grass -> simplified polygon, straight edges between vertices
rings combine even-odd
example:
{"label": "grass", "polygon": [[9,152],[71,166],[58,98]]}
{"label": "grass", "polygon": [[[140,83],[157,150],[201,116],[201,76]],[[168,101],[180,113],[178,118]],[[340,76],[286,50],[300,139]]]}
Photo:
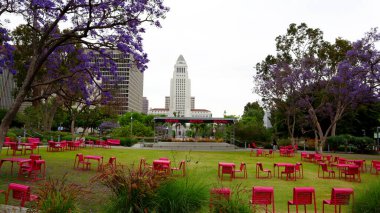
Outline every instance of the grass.
{"label": "grass", "polygon": [[[217,186],[229,187],[232,189],[238,185],[244,191],[239,195],[241,199],[246,200],[247,206],[251,195],[252,186],[273,186],[274,188],[276,211],[284,213],[287,209],[287,201],[292,199],[292,188],[296,186],[310,186],[315,187],[317,202],[317,208],[321,211],[323,199],[330,199],[331,187],[353,187],[356,193],[355,196],[359,196],[360,188],[367,186],[379,178],[378,176],[369,174],[368,172],[361,174],[362,179],[362,183],[351,182],[335,179],[321,179],[317,177],[317,173],[318,165],[311,163],[303,162],[304,172],[304,178],[296,181],[286,181],[283,179],[274,178],[270,179],[255,179],[255,168],[256,162],[262,162],[264,167],[273,170],[273,163],[278,162],[285,162],[294,163],[300,161],[300,154],[296,154],[296,157],[280,157],[277,151],[274,158],[260,157],[250,157],[249,152],[224,152],[184,151],[145,150],[133,149],[123,149],[83,148],[78,151],[52,152],[46,152],[46,148],[40,148],[40,155],[46,160],[47,170],[47,176],[59,179],[67,173],[67,181],[83,185],[91,192],[87,194],[80,200],[79,207],[83,212],[102,212],[103,205],[106,203],[111,193],[107,188],[101,185],[90,181],[97,173],[95,169],[98,163],[92,160],[91,171],[73,170],[74,160],[76,153],[82,153],[85,155],[100,155],[104,156],[104,162],[108,161],[109,157],[114,156],[117,158],[117,162],[126,166],[131,165],[137,166],[141,158],[145,158],[149,164],[155,159],[162,157],[167,157],[172,161],[172,165],[178,166],[181,160],[186,160],[187,174],[191,177],[200,179],[206,183],[210,189]],[[227,177],[222,183],[218,178],[217,173],[217,166],[219,161],[228,162],[233,162],[238,166],[242,162],[246,162],[248,173],[248,179],[235,179],[229,182]],[[13,176],[10,175],[10,163],[7,162],[2,165],[0,176],[0,189],[7,189],[7,185],[11,182],[15,182],[32,186],[32,193],[43,181],[33,182],[27,182],[18,180],[16,176],[18,167],[15,163],[14,168]],[[380,156],[358,155],[347,155],[343,154],[339,155],[349,159],[366,159],[368,168],[372,159],[380,159]],[[1,158],[7,158],[6,153],[6,149],[2,149]],[[202,212],[209,212],[207,204],[202,210]],[[332,211],[333,207],[327,206],[327,211]],[[4,199],[0,199],[0,203],[4,203]],[[11,204],[19,204],[12,200]]]}

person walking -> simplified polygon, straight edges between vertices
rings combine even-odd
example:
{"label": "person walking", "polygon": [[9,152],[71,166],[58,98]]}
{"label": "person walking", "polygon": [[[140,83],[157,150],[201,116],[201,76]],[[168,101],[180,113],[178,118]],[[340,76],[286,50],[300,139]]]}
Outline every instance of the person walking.
{"label": "person walking", "polygon": [[274,151],[277,150],[277,141],[276,137],[273,137],[272,146],[273,144],[273,149]]}

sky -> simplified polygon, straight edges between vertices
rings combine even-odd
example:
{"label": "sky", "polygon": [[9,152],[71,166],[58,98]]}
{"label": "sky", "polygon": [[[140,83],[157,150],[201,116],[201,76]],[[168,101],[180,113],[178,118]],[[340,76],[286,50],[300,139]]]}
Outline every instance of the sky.
{"label": "sky", "polygon": [[232,1],[220,0],[164,0],[166,6],[171,7],[165,19],[161,21],[162,28],[148,28],[144,38],[144,49],[148,54],[150,61],[144,75],[144,95],[149,101],[149,108],[163,108],[165,104],[165,97],[170,95],[170,80],[173,75],[175,62],[181,53],[184,57],[188,66],[188,74],[191,81],[191,95],[195,97],[195,108],[211,110],[213,117],[222,117],[225,110],[228,115],[242,115],[245,105],[249,102],[259,101],[260,97],[253,93],[255,65],[265,59],[268,54],[275,54],[275,37],[284,34],[291,23],[299,24],[303,22],[312,28],[318,28],[323,31],[325,40],[332,42],[338,37],[353,41],[360,40],[369,29],[380,26],[380,0],[267,0],[263,1],[251,0],[236,0]]}

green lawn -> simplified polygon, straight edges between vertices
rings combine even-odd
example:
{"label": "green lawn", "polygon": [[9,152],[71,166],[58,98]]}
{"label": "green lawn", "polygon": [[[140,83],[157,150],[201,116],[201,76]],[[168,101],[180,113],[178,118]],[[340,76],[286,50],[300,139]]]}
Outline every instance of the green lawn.
{"label": "green lawn", "polygon": [[[87,186],[92,192],[82,199],[81,206],[84,212],[101,212],[101,207],[109,195],[108,190],[98,184],[90,182],[90,179],[98,172],[94,171],[97,163],[93,162],[92,171],[79,171],[73,169],[74,160],[76,153],[79,153],[104,156],[104,161],[107,162],[109,157],[114,156],[117,158],[117,162],[126,165],[138,165],[140,159],[145,158],[149,164],[155,159],[162,157],[167,157],[172,161],[172,165],[177,166],[181,160],[187,160],[187,174],[205,181],[211,187],[222,186],[234,188],[239,185],[247,191],[243,194],[248,204],[251,194],[251,190],[253,186],[273,186],[275,191],[275,203],[277,212],[286,212],[288,200],[292,199],[292,188],[296,186],[311,186],[316,188],[317,208],[321,211],[323,199],[330,199],[331,187],[353,187],[356,193],[355,196],[360,194],[360,188],[374,180],[380,178],[379,176],[369,174],[368,172],[361,174],[362,179],[362,183],[351,182],[335,179],[322,179],[317,177],[317,171],[318,167],[315,163],[303,162],[304,172],[304,178],[296,181],[286,181],[283,179],[274,178],[270,179],[255,179],[255,168],[256,162],[262,162],[265,169],[271,169],[273,175],[273,163],[278,162],[287,162],[294,163],[300,161],[300,154],[296,154],[296,157],[280,157],[277,151],[274,158],[260,157],[250,157],[249,151],[235,152],[214,152],[192,151],[170,151],[152,150],[124,149],[114,148],[110,149],[96,148],[85,148],[78,151],[52,152],[46,152],[46,148],[41,148],[40,153],[47,163],[47,176],[55,178],[61,178],[66,172],[70,181]],[[238,165],[242,162],[247,162],[248,179],[235,179],[231,181],[227,178],[222,182],[218,179],[217,172],[217,166],[219,161],[228,162],[233,162]],[[0,189],[6,189],[9,182],[15,182],[29,185],[36,187],[43,181],[33,182],[28,182],[17,180],[15,171],[13,176],[10,175],[10,163],[6,162],[1,169],[1,174]],[[348,159],[366,159],[368,169],[372,159],[380,159],[380,156],[358,155],[341,154]],[[7,158],[5,148],[1,154],[1,158]],[[334,211],[332,207],[328,207],[328,212]],[[2,198],[0,203],[5,203]],[[209,212],[205,207],[204,212]],[[16,164],[14,170],[18,169]]]}

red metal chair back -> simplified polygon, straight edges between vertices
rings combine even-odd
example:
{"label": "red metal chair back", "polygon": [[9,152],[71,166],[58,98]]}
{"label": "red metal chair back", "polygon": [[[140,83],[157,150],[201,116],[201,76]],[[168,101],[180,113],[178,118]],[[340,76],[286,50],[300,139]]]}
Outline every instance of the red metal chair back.
{"label": "red metal chair back", "polygon": [[5,142],[11,142],[11,141],[10,137],[5,137]]}
{"label": "red metal chair back", "polygon": [[33,154],[32,155],[31,153],[30,158],[32,161],[38,160],[41,160],[42,159],[41,155]]}
{"label": "red metal chair back", "polygon": [[6,205],[8,202],[9,196],[12,191],[12,198],[16,200],[20,200],[21,201],[20,206],[23,207],[24,207],[25,203],[26,202],[30,200],[30,186],[22,185],[23,184],[10,183],[8,187],[8,189],[6,199]]}
{"label": "red metal chair back", "polygon": [[109,162],[107,163],[112,164],[116,164],[116,157],[110,157],[109,160]]}
{"label": "red metal chair back", "polygon": [[18,144],[16,143],[11,143],[10,146],[12,150],[18,150]]}
{"label": "red metal chair back", "polygon": [[226,174],[232,174],[233,172],[233,167],[231,166],[223,166],[222,169],[222,175],[223,173]]}
{"label": "red metal chair back", "polygon": [[359,167],[357,166],[349,166],[345,172],[346,175],[352,175],[359,174]]}
{"label": "red metal chair back", "polygon": [[286,165],[285,168],[285,173],[290,174],[291,173],[295,173],[296,166],[294,165]]}
{"label": "red metal chair back", "polygon": [[242,171],[246,168],[246,164],[243,162],[241,162],[240,166],[239,170],[240,168],[240,171]]}
{"label": "red metal chair back", "polygon": [[328,162],[330,162],[332,157],[331,155],[326,155],[325,157]]}
{"label": "red metal chair back", "polygon": [[327,172],[328,172],[328,168],[326,163],[320,163],[321,167],[322,167],[322,171]]}
{"label": "red metal chair back", "polygon": [[315,192],[314,188],[312,187],[294,187],[293,190],[293,204],[298,205],[305,205],[312,204],[313,202],[313,196]]}
{"label": "red metal chair back", "polygon": [[252,188],[252,201],[251,199],[252,204],[263,204],[268,205],[274,203],[273,201],[274,193],[273,187],[266,187],[256,186]]}
{"label": "red metal chair back", "polygon": [[372,164],[374,167],[379,166],[380,166],[380,161],[378,160],[372,160]]}
{"label": "red metal chair back", "polygon": [[353,189],[349,188],[332,188],[331,200],[331,204],[334,205],[348,205],[350,200],[351,195],[355,194],[354,193]]}
{"label": "red metal chair back", "polygon": [[169,158],[163,157],[161,158],[158,159],[160,160],[169,160]]}
{"label": "red metal chair back", "polygon": [[262,171],[263,171],[263,166],[261,162],[257,162],[256,165],[258,168],[259,166],[259,170]]}
{"label": "red metal chair back", "polygon": [[78,153],[76,156],[77,157],[79,162],[83,162],[84,161],[84,157],[82,153]]}
{"label": "red metal chair back", "polygon": [[114,157],[110,157],[108,163],[108,164],[114,168],[115,170],[116,166],[116,157],[112,156]]}
{"label": "red metal chair back", "polygon": [[338,160],[338,164],[346,164],[347,163],[347,159],[343,158],[339,158]]}

